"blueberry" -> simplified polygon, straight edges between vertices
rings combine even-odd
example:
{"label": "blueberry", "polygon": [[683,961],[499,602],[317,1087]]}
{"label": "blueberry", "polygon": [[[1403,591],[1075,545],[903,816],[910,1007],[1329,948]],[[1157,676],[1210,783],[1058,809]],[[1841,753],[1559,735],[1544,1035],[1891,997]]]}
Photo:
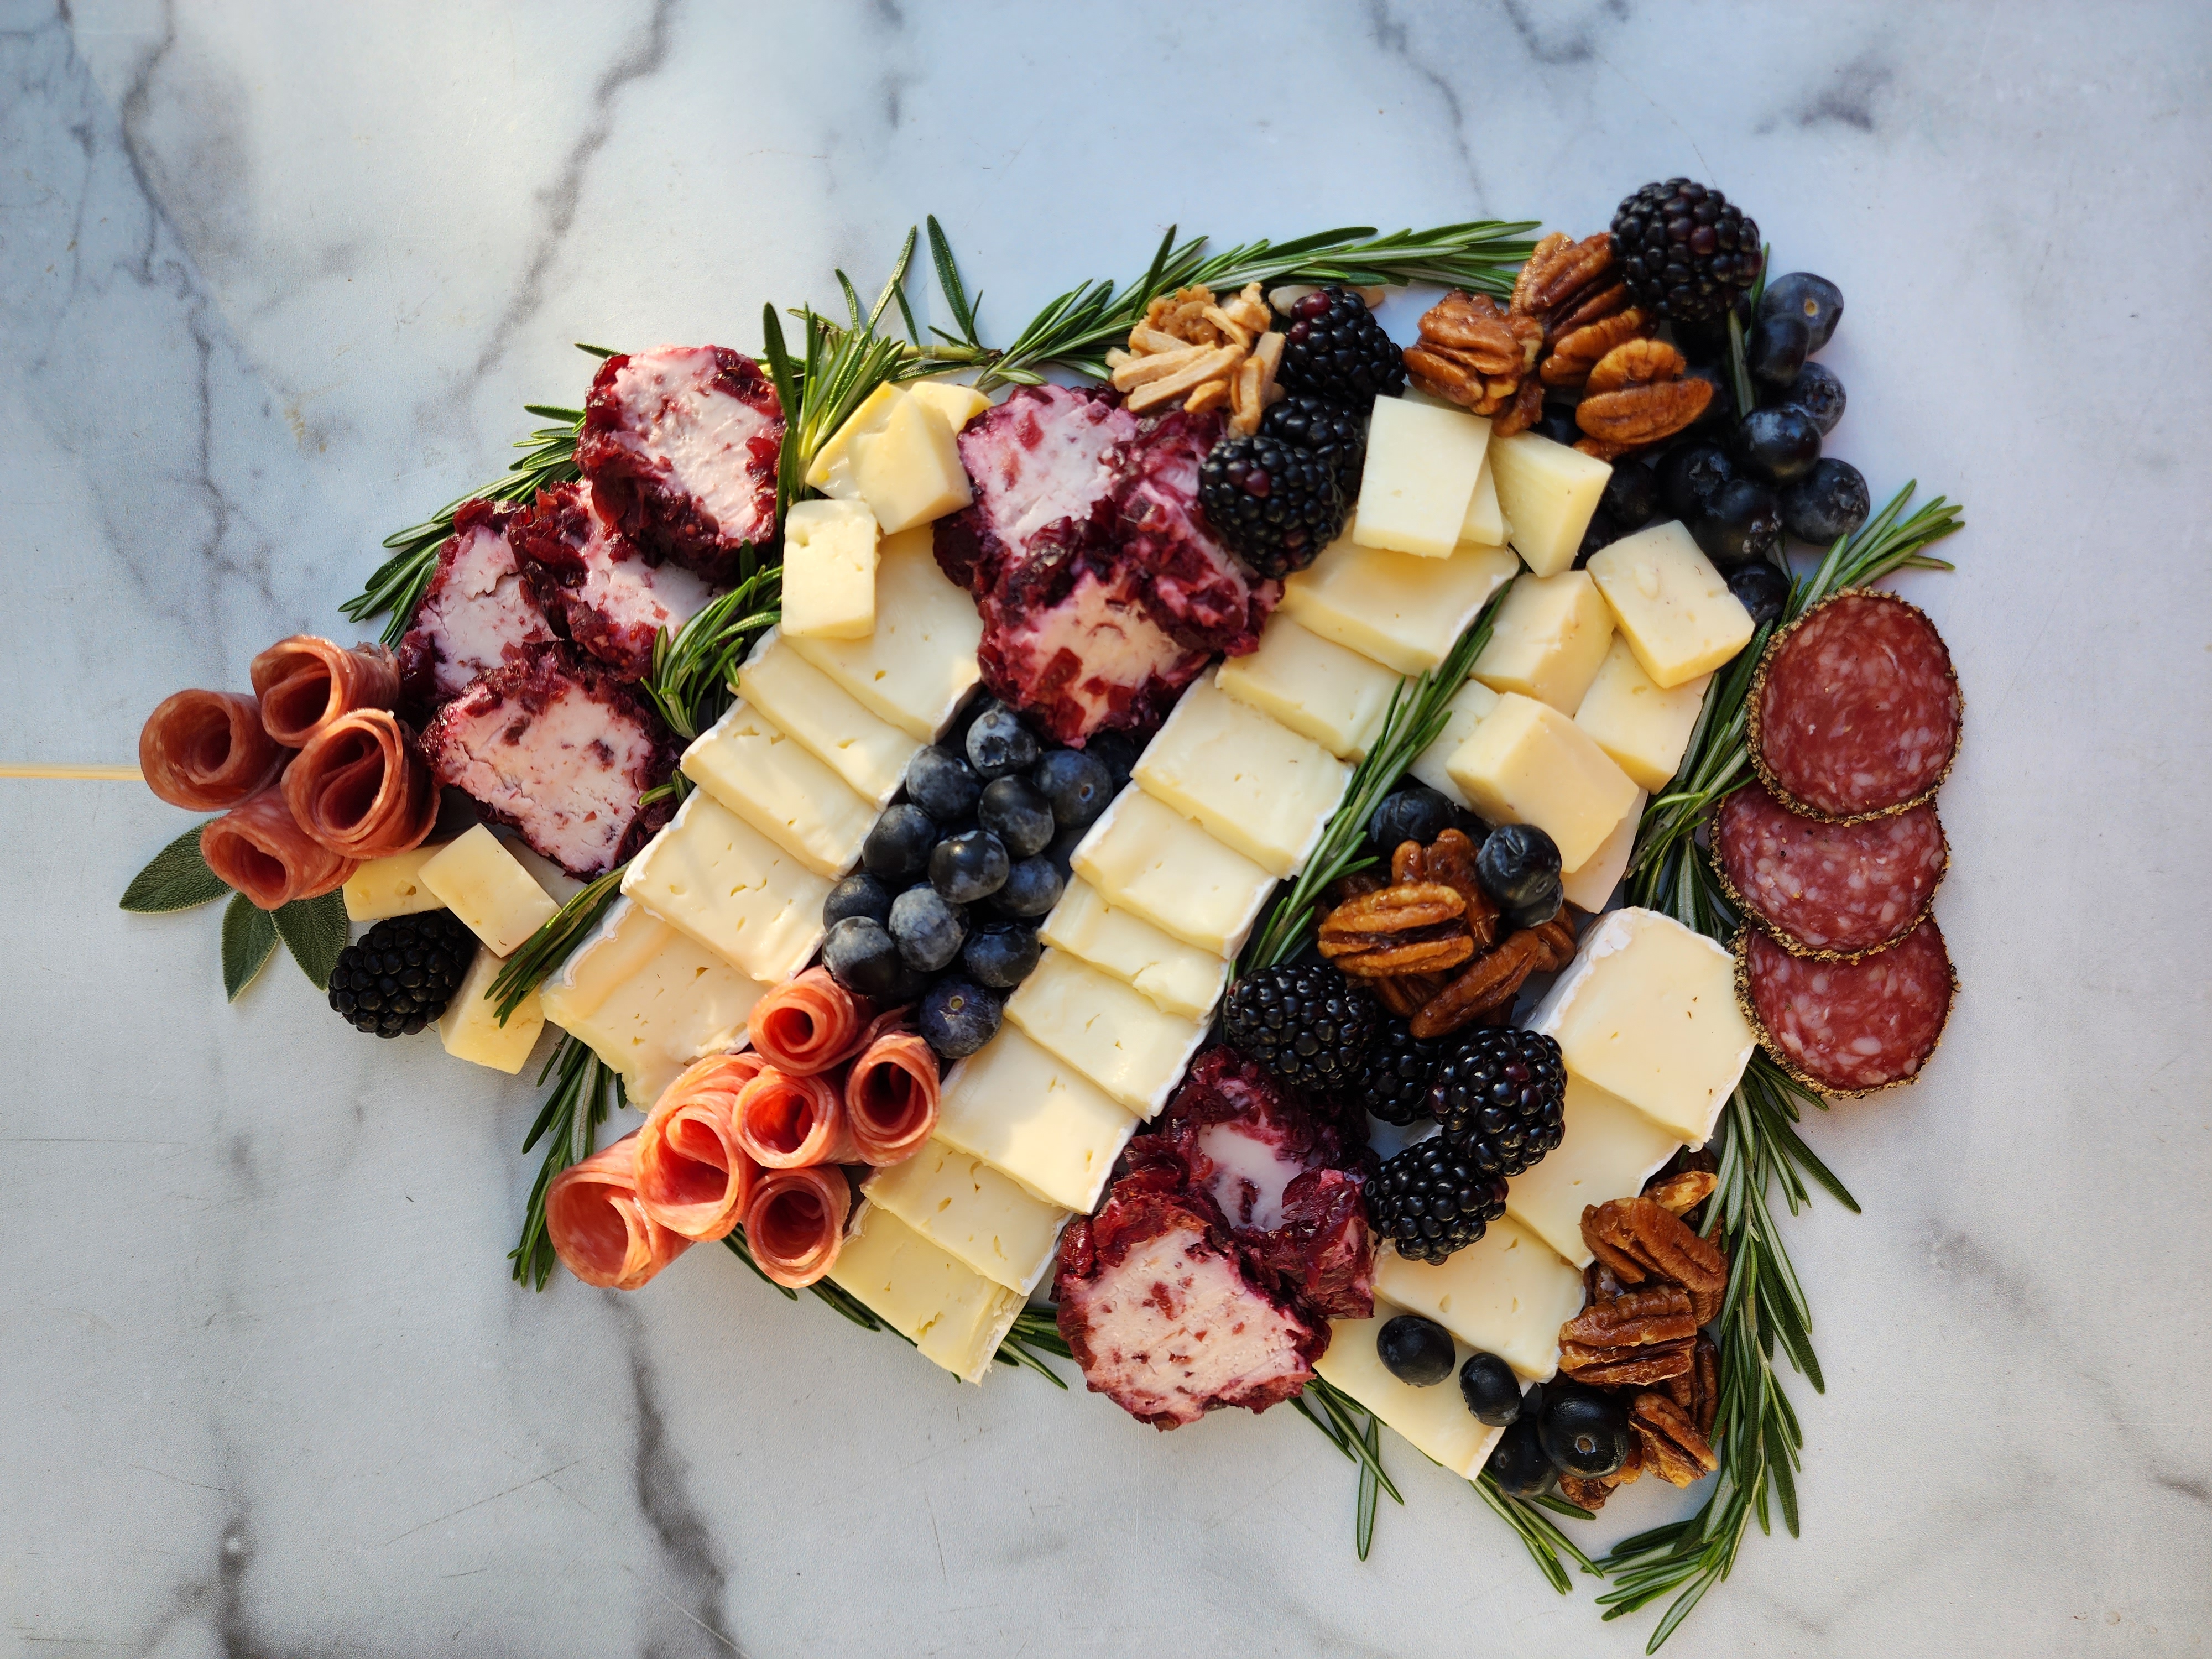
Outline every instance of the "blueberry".
{"label": "blueberry", "polygon": [[1072,859],[1073,851],[1088,833],[1087,828],[1070,828],[1060,832],[1040,856],[1049,861],[1060,874],[1064,881],[1072,878]]}
{"label": "blueberry", "polygon": [[983,784],[963,757],[939,745],[920,749],[909,762],[905,776],[908,799],[943,825],[964,820],[975,811]]}
{"label": "blueberry", "polygon": [[918,1015],[919,1032],[934,1052],[945,1059],[957,1059],[975,1053],[989,1042],[1000,1028],[1002,1002],[994,993],[964,979],[946,979],[940,981],[921,997]]}
{"label": "blueberry", "polygon": [[1542,416],[1533,429],[1553,441],[1571,447],[1582,435],[1571,408],[1547,404]]}
{"label": "blueberry", "polygon": [[1667,506],[1683,523],[1692,523],[1706,511],[1710,500],[1721,486],[1736,476],[1735,465],[1719,446],[1708,442],[1694,442],[1674,448],[1661,463],[1657,479]]}
{"label": "blueberry", "polygon": [[966,757],[978,775],[987,781],[1027,769],[1036,763],[1040,750],[1036,738],[1011,709],[995,702],[986,707],[969,729],[965,741]]}
{"label": "blueberry", "polygon": [[1413,1387],[1428,1387],[1442,1382],[1451,1374],[1455,1355],[1455,1341],[1444,1327],[1434,1321],[1415,1314],[1402,1314],[1386,1321],[1376,1336],[1377,1354],[1385,1368],[1400,1381]]}
{"label": "blueberry", "polygon": [[1512,1497],[1527,1498],[1542,1495],[1550,1487],[1555,1472],[1540,1439],[1536,1422],[1525,1415],[1506,1428],[1490,1455],[1485,1468],[1503,1492]]}
{"label": "blueberry", "polygon": [[1746,350],[1747,367],[1753,381],[1772,387],[1788,387],[1794,382],[1807,360],[1811,332],[1801,317],[1784,313],[1762,316],[1753,329]]}
{"label": "blueberry", "polygon": [[1386,860],[1401,843],[1410,841],[1426,846],[1455,824],[1457,808],[1450,799],[1431,787],[1412,786],[1397,790],[1379,803],[1370,816],[1367,828],[1369,840]]}
{"label": "blueberry", "polygon": [[1114,790],[1117,791],[1128,782],[1143,745],[1135,737],[1127,732],[1109,731],[1093,734],[1083,752],[1098,762],[1105,769]]}
{"label": "blueberry", "polygon": [[904,961],[925,972],[942,969],[959,953],[967,933],[963,913],[928,884],[911,888],[897,896],[891,908],[888,928]]}
{"label": "blueberry", "polygon": [[1741,477],[1723,486],[1711,500],[1706,513],[1691,522],[1692,533],[1710,560],[1723,572],[1767,557],[1780,538],[1784,517],[1776,493],[1764,485]]}
{"label": "blueberry", "polygon": [[1020,983],[1036,966],[1042,949],[1035,929],[1012,922],[988,922],[969,935],[962,951],[962,963],[968,974],[984,987],[1006,990]]}
{"label": "blueberry", "polygon": [[1691,422],[1691,430],[1705,426],[1733,412],[1735,408],[1733,390],[1722,369],[1711,363],[1692,366],[1682,379],[1704,380],[1713,387],[1702,410]]}
{"label": "blueberry", "polygon": [[989,902],[998,913],[1021,918],[1040,917],[1049,912],[1062,896],[1067,878],[1050,857],[1041,854],[1012,864],[1004,883]]}
{"label": "blueberry", "polygon": [[1871,507],[1868,487],[1863,475],[1848,462],[1825,457],[1802,478],[1781,493],[1780,506],[1782,522],[1791,535],[1808,543],[1826,544],[1856,532],[1866,521]]}
{"label": "blueberry", "polygon": [[1468,1410],[1480,1422],[1492,1427],[1505,1427],[1518,1420],[1522,1413],[1522,1385],[1508,1364],[1494,1354],[1479,1352],[1471,1355],[1459,1370],[1460,1389]]}
{"label": "blueberry", "polygon": [[1559,915],[1564,904],[1562,882],[1557,875],[1531,887],[1528,896],[1517,903],[1500,905],[1501,923],[1506,932],[1539,927],[1549,922]]}
{"label": "blueberry", "polygon": [[1817,362],[1808,362],[1788,390],[1774,396],[1773,402],[1802,409],[1823,436],[1832,433],[1844,415],[1847,399],[1843,384],[1832,372]]}
{"label": "blueberry", "polygon": [[970,903],[996,892],[1006,883],[1012,866],[1006,848],[996,836],[981,830],[965,832],[939,842],[927,857],[930,881],[942,896],[954,903]]}
{"label": "blueberry", "polygon": [[978,827],[997,836],[1012,858],[1023,859],[1040,851],[1051,842],[1055,832],[1055,817],[1046,799],[1026,780],[1013,775],[994,780],[984,787],[977,809]]}
{"label": "blueberry", "polygon": [[1786,404],[1753,410],[1735,428],[1734,445],[1737,459],[1750,474],[1777,484],[1788,483],[1808,472],[1820,456],[1820,434],[1807,412],[1795,406]]}
{"label": "blueberry", "polygon": [[1755,625],[1779,619],[1786,605],[1791,585],[1790,577],[1772,564],[1762,562],[1747,564],[1729,574],[1726,580],[1729,590],[1747,610]]}
{"label": "blueberry", "polygon": [[1828,280],[1809,273],[1798,272],[1784,275],[1767,286],[1761,297],[1758,313],[1762,319],[1787,314],[1802,319],[1808,330],[1808,352],[1817,353],[1831,340],[1844,309],[1844,298],[1838,288]]}
{"label": "blueberry", "polygon": [[1585,568],[1590,557],[1598,550],[1620,538],[1623,532],[1614,520],[1601,507],[1593,512],[1571,568],[1578,569]]}
{"label": "blueberry", "polygon": [[1538,1433],[1543,1453],[1560,1473],[1596,1479],[1618,1472],[1627,1455],[1631,1431],[1626,1413],[1618,1402],[1603,1395],[1577,1391],[1552,1397],[1546,1404]]}
{"label": "blueberry", "polygon": [[827,928],[850,916],[863,916],[879,922],[888,921],[893,896],[890,888],[880,878],[863,872],[848,876],[833,886],[823,907],[823,923]]}
{"label": "blueberry", "polygon": [[1660,497],[1656,480],[1650,467],[1642,460],[1626,457],[1613,462],[1611,475],[1601,500],[1601,508],[1623,532],[1632,531],[1648,523],[1658,511]]}
{"label": "blueberry", "polygon": [[1086,827],[1104,811],[1116,788],[1105,763],[1097,755],[1073,750],[1058,750],[1046,755],[1035,769],[1031,781],[1048,803],[1055,822],[1063,829]]}
{"label": "blueberry", "polygon": [[1493,830],[1482,844],[1477,856],[1476,874],[1479,884],[1503,909],[1541,902],[1547,892],[1556,898],[1562,858],[1555,842],[1547,833],[1533,825],[1505,824]]}
{"label": "blueberry", "polygon": [[939,839],[940,827],[920,807],[902,802],[888,808],[877,821],[864,842],[860,860],[866,872],[895,884],[922,872],[928,866],[932,849]]}
{"label": "blueberry", "polygon": [[906,968],[896,943],[884,924],[867,916],[850,916],[838,921],[828,930],[822,950],[823,963],[837,983],[859,994],[894,1001]]}

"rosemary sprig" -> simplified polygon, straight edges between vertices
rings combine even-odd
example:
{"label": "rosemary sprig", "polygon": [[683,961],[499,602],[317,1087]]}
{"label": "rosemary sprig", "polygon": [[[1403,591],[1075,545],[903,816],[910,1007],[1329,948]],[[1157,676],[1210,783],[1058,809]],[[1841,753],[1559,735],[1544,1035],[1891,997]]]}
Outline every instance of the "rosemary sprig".
{"label": "rosemary sprig", "polygon": [[651,667],[640,689],[678,738],[688,743],[714,724],[729,707],[738,665],[755,636],[778,622],[781,568],[775,563],[752,570],[734,587],[709,602],[672,636],[664,628],[656,634]]}
{"label": "rosemary sprig", "polygon": [[483,994],[496,1002],[495,1013],[501,1025],[542,982],[554,973],[596,926],[617,896],[626,863],[595,878],[573,896],[514,952]]}
{"label": "rosemary sprig", "polygon": [[518,1244],[509,1254],[514,1281],[543,1291],[556,1259],[545,1224],[544,1199],[554,1177],[592,1155],[599,1126],[624,1097],[621,1079],[578,1038],[564,1036],[539,1073],[539,1085],[554,1076],[555,1086],[521,1147],[525,1156],[544,1137],[548,1146],[526,1205],[525,1220]]}

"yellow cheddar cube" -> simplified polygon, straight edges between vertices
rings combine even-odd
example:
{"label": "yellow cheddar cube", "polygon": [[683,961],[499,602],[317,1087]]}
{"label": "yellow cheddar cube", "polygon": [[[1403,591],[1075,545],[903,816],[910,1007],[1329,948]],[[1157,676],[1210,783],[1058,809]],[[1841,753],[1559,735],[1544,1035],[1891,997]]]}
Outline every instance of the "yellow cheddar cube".
{"label": "yellow cheddar cube", "polygon": [[1258,649],[1249,655],[1225,659],[1215,678],[1219,689],[1322,745],[1340,758],[1354,762],[1363,758],[1383,725],[1391,699],[1404,677],[1367,656],[1319,635],[1286,615],[1277,614],[1262,632]]}
{"label": "yellow cheddar cube", "polygon": [[1139,760],[1133,776],[1144,790],[1198,823],[1216,838],[1279,878],[1292,875],[1308,858],[1344,793],[1352,770],[1321,745],[1205,681],[1190,688]]}
{"label": "yellow cheddar cube", "polygon": [[1498,706],[1499,695],[1470,677],[1446,705],[1446,721],[1438,736],[1413,761],[1408,771],[1421,782],[1467,806],[1468,801],[1461,787],[1449,774],[1449,767],[1453,756],[1472,734],[1481,719]]}
{"label": "yellow cheddar cube", "polygon": [[521,1072],[545,1023],[538,994],[532,990],[514,1009],[503,1026],[496,1016],[496,1002],[485,995],[506,960],[487,949],[479,949],[466,975],[436,1025],[442,1043],[448,1054],[512,1075]]}
{"label": "yellow cheddar cube", "polygon": [[1358,507],[1360,532],[1365,545],[1431,558],[1447,558],[1458,545],[1484,459],[1491,422],[1461,410],[1385,397],[1375,401]]}
{"label": "yellow cheddar cube", "polygon": [[1617,625],[1650,679],[1662,690],[1678,687],[1725,664],[1749,641],[1756,629],[1750,615],[1682,525],[1672,520],[1643,530],[1594,553],[1587,568],[1613,612]]}
{"label": "yellow cheddar cube", "polygon": [[1423,673],[1440,663],[1493,593],[1519,570],[1519,562],[1508,550],[1461,547],[1446,557],[1432,558],[1374,548],[1359,543],[1356,521],[1309,567],[1286,579],[1282,609],[1307,629],[1406,675]]}
{"label": "yellow cheddar cube", "polygon": [[1545,830],[1558,846],[1564,869],[1579,868],[1611,835],[1635,799],[1636,785],[1566,716],[1544,703],[1510,692],[1480,721],[1448,763],[1448,772],[1473,810],[1490,822],[1528,823]]}
{"label": "yellow cheddar cube", "polygon": [[1498,692],[1519,692],[1571,716],[1600,671],[1613,638],[1612,615],[1587,572],[1569,570],[1550,577],[1527,576],[1517,580],[1495,616],[1491,640],[1473,665],[1473,676]]}
{"label": "yellow cheddar cube", "polygon": [[808,484],[830,497],[866,502],[886,534],[897,533],[968,506],[973,495],[954,441],[954,429],[947,416],[896,383],[885,382],[869,396],[818,452],[805,477]]}
{"label": "yellow cheddar cube", "polygon": [[1682,1138],[1579,1075],[1569,1073],[1564,1099],[1564,1139],[1540,1163],[1508,1182],[1507,1214],[1539,1237],[1574,1267],[1586,1267],[1593,1258],[1579,1226],[1583,1208],[1641,1194],[1645,1181],[1672,1158]]}
{"label": "yellow cheddar cube", "polygon": [[1392,1252],[1377,1252],[1374,1289],[1394,1304],[1434,1319],[1469,1347],[1499,1355],[1524,1377],[1547,1382],[1557,1370],[1559,1327],[1581,1310],[1584,1297],[1581,1273],[1539,1237],[1508,1216],[1491,1223],[1483,1238],[1437,1264],[1415,1262]]}
{"label": "yellow cheddar cube", "polygon": [[947,380],[921,380],[908,384],[908,392],[918,401],[943,416],[954,433],[958,433],[970,420],[990,406],[990,398],[971,386]]}
{"label": "yellow cheddar cube", "polygon": [[781,628],[787,635],[848,639],[865,638],[874,631],[878,527],[874,514],[863,503],[833,500],[796,501],[787,510],[785,525]]}
{"label": "yellow cheddar cube", "polygon": [[1571,568],[1611,474],[1611,465],[1534,432],[1522,432],[1497,440],[1490,447],[1489,457],[1500,509],[1511,531],[1511,544],[1537,576],[1550,576]]}
{"label": "yellow cheddar cube", "polygon": [[1603,910],[1626,870],[1648,795],[1639,788],[1631,805],[1610,835],[1581,866],[1562,874],[1563,896],[1567,902],[1593,915]]}
{"label": "yellow cheddar cube", "polygon": [[1644,790],[1662,791],[1679,769],[1713,675],[1702,673],[1668,690],[1659,687],[1645,672],[1626,636],[1615,636],[1600,671],[1574,714],[1576,721]]}
{"label": "yellow cheddar cube", "polygon": [[489,828],[478,824],[448,845],[421,868],[422,882],[495,955],[510,955],[557,912],[558,907]]}
{"label": "yellow cheddar cube", "polygon": [[349,921],[373,921],[444,908],[444,902],[420,880],[422,866],[445,850],[447,842],[437,842],[362,863],[343,885],[344,909]]}

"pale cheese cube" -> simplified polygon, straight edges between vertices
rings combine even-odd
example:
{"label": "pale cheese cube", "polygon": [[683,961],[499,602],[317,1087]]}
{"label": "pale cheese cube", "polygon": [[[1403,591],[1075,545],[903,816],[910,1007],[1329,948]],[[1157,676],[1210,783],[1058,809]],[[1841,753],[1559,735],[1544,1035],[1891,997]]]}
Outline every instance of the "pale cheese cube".
{"label": "pale cheese cube", "polygon": [[702,790],[690,794],[674,818],[628,867],[621,891],[757,981],[772,985],[802,969],[821,939],[821,908],[831,884]]}
{"label": "pale cheese cube", "polygon": [[1503,1431],[1483,1425],[1468,1409],[1456,1382],[1457,1370],[1474,1351],[1455,1341],[1453,1374],[1437,1384],[1418,1388],[1399,1379],[1382,1363],[1376,1344],[1382,1326],[1406,1311],[1378,1298],[1370,1318],[1332,1322],[1328,1347],[1315,1364],[1316,1373],[1368,1410],[1431,1461],[1452,1473],[1471,1480],[1478,1476]]}
{"label": "pale cheese cube", "polygon": [[[737,689],[745,702],[836,773],[851,788],[880,811],[903,781],[906,766],[924,743],[860,704],[799,651],[799,645],[771,629],[738,672]],[[713,753],[722,746],[715,734],[720,726],[693,744],[703,767],[714,764]],[[689,771],[690,755],[686,755],[687,773],[703,783],[704,776]]]}
{"label": "pale cheese cube", "polygon": [[948,380],[927,380],[908,383],[907,389],[914,398],[942,416],[955,434],[990,405],[989,397],[972,386]]}
{"label": "pale cheese cube", "polygon": [[420,880],[422,866],[446,849],[447,842],[436,842],[361,864],[342,886],[345,914],[350,921],[373,921],[445,908],[443,901]]}
{"label": "pale cheese cube", "polygon": [[1642,788],[1654,793],[1664,789],[1680,767],[1713,676],[1709,672],[1662,690],[1647,675],[1626,636],[1615,636],[1604,662],[1574,714],[1576,721]]}
{"label": "pale cheese cube", "polygon": [[1662,689],[1676,688],[1725,664],[1747,643],[1756,629],[1750,615],[1682,525],[1669,520],[1637,532],[1595,552],[1587,568],[1613,612],[1617,625],[1650,679]]}
{"label": "pale cheese cube", "polygon": [[806,485],[834,499],[860,501],[861,498],[854,472],[857,445],[863,438],[880,434],[894,405],[908,395],[899,385],[888,381],[878,385],[830,437],[821,442],[804,478]]}
{"label": "pale cheese cube", "polygon": [[954,441],[954,428],[947,413],[914,396],[903,386],[886,381],[869,395],[818,452],[806,475],[807,483],[830,497],[866,502],[887,535],[902,532],[968,506],[973,495]]}
{"label": "pale cheese cube", "polygon": [[1626,870],[1648,796],[1639,788],[1631,805],[1610,835],[1581,866],[1562,874],[1562,890],[1565,902],[1592,915],[1603,910]]}
{"label": "pale cheese cube", "polygon": [[1187,691],[1134,767],[1133,780],[1149,793],[1195,821],[1216,838],[1279,878],[1293,875],[1310,855],[1347,787],[1352,769],[1317,744],[1203,680]]}
{"label": "pale cheese cube", "polygon": [[1656,911],[1630,907],[1601,917],[1530,1018],[1531,1029],[1559,1040],[1566,1069],[1616,1096],[1692,1146],[1703,1145],[1750,1059],[1756,1040],[1735,997],[1733,956],[1725,947]]}
{"label": "pale cheese cube", "polygon": [[1265,626],[1256,652],[1224,660],[1215,678],[1219,689],[1319,744],[1340,758],[1356,762],[1364,757],[1382,728],[1402,676],[1367,656],[1315,633],[1290,617],[1279,613]]}
{"label": "pale cheese cube", "polygon": [[648,1109],[665,1089],[696,1058],[738,1047],[746,1036],[748,1015],[767,988],[634,902],[618,898],[596,930],[539,990],[544,1017],[583,1042],[622,1077],[629,1101]]}
{"label": "pale cheese cube", "polygon": [[1281,608],[1308,629],[1406,675],[1425,672],[1441,662],[1498,587],[1516,574],[1520,562],[1507,550],[1462,547],[1448,557],[1425,558],[1364,545],[1354,539],[1354,523],[1307,568],[1287,578]]}
{"label": "pale cheese cube", "polygon": [[487,826],[479,823],[449,844],[421,868],[420,880],[495,955],[510,955],[557,913],[558,906]]}
{"label": "pale cheese cube", "polygon": [[497,1001],[485,995],[507,962],[487,948],[478,950],[465,976],[436,1025],[441,1042],[448,1054],[512,1075],[521,1072],[545,1023],[539,995],[535,990],[522,999],[502,1025],[497,1016]]}
{"label": "pale cheese cube", "polygon": [[1193,822],[1138,788],[1127,788],[1077,846],[1072,866],[1115,906],[1135,913],[1182,940],[1225,958],[1233,956],[1276,883],[1271,872],[1212,838]]}
{"label": "pale cheese cube", "polygon": [[874,629],[878,524],[864,504],[832,500],[796,501],[787,509],[784,530],[780,626],[787,636],[852,639],[868,636]]}
{"label": "pale cheese cube", "polygon": [[1004,1017],[1038,1044],[1078,1068],[1124,1108],[1146,1120],[1158,1114],[1208,1031],[1204,1022],[1167,1013],[1134,988],[1067,952],[1050,950],[1005,1002]]}
{"label": "pale cheese cube", "polygon": [[1491,426],[1489,419],[1459,410],[1383,397],[1375,400],[1357,512],[1364,545],[1432,558],[1447,558],[1457,547],[1482,465]]}
{"label": "pale cheese cube", "polygon": [[875,1170],[864,1182],[863,1192],[874,1206],[895,1214],[924,1237],[992,1281],[1027,1295],[1049,1268],[1068,1211],[1041,1200],[979,1158],[933,1138],[903,1163]]}
{"label": "pale cheese cube", "polygon": [[1096,1207],[1116,1159],[1139,1121],[1077,1069],[1014,1029],[1004,1027],[984,1048],[955,1066],[944,1079],[935,1139],[984,1160],[1038,1196],[1066,1209],[1088,1214]]}
{"label": "pale cheese cube", "polygon": [[1473,664],[1473,677],[1498,692],[1519,692],[1572,717],[1604,662],[1614,633],[1610,610],[1587,572],[1569,570],[1550,577],[1526,576],[1516,580],[1494,617],[1491,639]]}
{"label": "pale cheese cube", "polygon": [[1636,797],[1636,786],[1566,714],[1518,693],[1506,693],[1480,721],[1449,761],[1447,769],[1471,807],[1488,822],[1528,823],[1546,830],[1558,846],[1563,868],[1580,868],[1613,830]]}
{"label": "pale cheese cube", "polygon": [[864,1209],[843,1242],[827,1276],[915,1345],[923,1356],[964,1382],[980,1382],[1025,1301],[1023,1292],[994,1283],[886,1211],[872,1206]]}
{"label": "pale cheese cube", "polygon": [[878,814],[875,804],[854,792],[833,769],[742,700],[685,752],[681,763],[685,775],[716,799],[818,875],[837,878],[852,868]]}
{"label": "pale cheese cube", "polygon": [[507,842],[507,849],[558,905],[565,905],[589,884],[575,878],[517,838]]}
{"label": "pale cheese cube", "polygon": [[1413,776],[1464,806],[1468,805],[1465,795],[1449,773],[1449,761],[1473,732],[1480,720],[1498,706],[1499,695],[1470,677],[1446,705],[1447,720],[1438,736],[1416,757],[1408,769]]}
{"label": "pale cheese cube", "polygon": [[1494,471],[1487,451],[1460,533],[1460,544],[1487,547],[1506,546],[1510,541],[1510,526],[1502,512],[1496,489]]}
{"label": "pale cheese cube", "polygon": [[878,547],[875,631],[865,641],[794,640],[793,649],[871,711],[923,744],[934,741],[981,677],[975,656],[981,635],[981,619],[970,595],[947,579],[934,561],[931,532],[926,526],[885,538]]}
{"label": "pale cheese cube", "polygon": [[1542,1240],[1508,1216],[1490,1223],[1483,1238],[1437,1264],[1414,1262],[1388,1250],[1376,1254],[1375,1289],[1394,1304],[1436,1320],[1470,1347],[1498,1355],[1524,1377],[1547,1382],[1557,1372],[1559,1328],[1581,1310],[1584,1297],[1582,1274]]}
{"label": "pale cheese cube", "polygon": [[1534,432],[1522,432],[1496,440],[1488,453],[1502,515],[1510,524],[1511,544],[1537,576],[1549,576],[1571,568],[1611,475],[1610,465]]}
{"label": "pale cheese cube", "polygon": [[1579,1075],[1569,1072],[1565,1097],[1563,1139],[1534,1167],[1508,1181],[1507,1212],[1578,1268],[1594,1259],[1581,1234],[1583,1207],[1641,1194],[1645,1182],[1669,1160],[1682,1144],[1680,1137]]}
{"label": "pale cheese cube", "polygon": [[1081,958],[1133,987],[1165,1012],[1200,1021],[1206,1018],[1224,988],[1228,964],[1220,957],[1173,937],[1133,913],[1112,907],[1089,881],[1072,878],[1060,901],[1038,929],[1041,940]]}

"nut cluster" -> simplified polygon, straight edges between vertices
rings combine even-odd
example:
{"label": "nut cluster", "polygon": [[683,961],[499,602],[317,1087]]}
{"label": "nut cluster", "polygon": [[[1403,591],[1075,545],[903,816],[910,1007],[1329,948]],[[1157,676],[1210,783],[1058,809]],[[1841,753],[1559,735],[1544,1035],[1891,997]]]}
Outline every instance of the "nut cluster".
{"label": "nut cluster", "polygon": [[[1522,430],[1540,412],[1541,386],[1533,379],[1545,331],[1538,319],[1503,309],[1490,297],[1454,289],[1419,319],[1419,343],[1406,349],[1403,360],[1415,387],[1486,416],[1498,416],[1498,432]],[[1534,409],[1524,420],[1518,396],[1525,387],[1534,387]]]}
{"label": "nut cluster", "polygon": [[1182,408],[1193,414],[1226,408],[1231,433],[1246,436],[1256,432],[1267,406],[1285,395],[1274,385],[1285,338],[1270,327],[1273,318],[1255,282],[1231,298],[1218,301],[1211,289],[1200,284],[1156,298],[1128,337],[1127,348],[1106,353],[1111,382],[1133,412],[1142,413],[1182,401]]}

